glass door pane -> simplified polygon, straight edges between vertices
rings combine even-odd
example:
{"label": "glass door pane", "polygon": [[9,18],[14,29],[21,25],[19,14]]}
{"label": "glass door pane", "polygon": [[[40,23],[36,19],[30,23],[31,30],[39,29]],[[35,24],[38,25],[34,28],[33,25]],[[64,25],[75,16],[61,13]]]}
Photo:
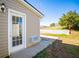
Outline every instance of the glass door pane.
{"label": "glass door pane", "polygon": [[22,43],[22,18],[21,17],[13,16],[12,17],[12,44],[13,48],[15,46],[21,45]]}

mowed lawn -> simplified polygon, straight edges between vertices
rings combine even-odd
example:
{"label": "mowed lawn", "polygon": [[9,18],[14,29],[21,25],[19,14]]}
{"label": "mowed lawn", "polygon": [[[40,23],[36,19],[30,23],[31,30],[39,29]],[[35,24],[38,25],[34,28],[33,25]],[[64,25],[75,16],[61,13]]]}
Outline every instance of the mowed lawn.
{"label": "mowed lawn", "polygon": [[[69,44],[78,45],[79,47],[79,31],[72,31],[72,34],[68,35],[64,34],[56,34],[44,33],[41,35],[53,36],[59,37],[59,39],[61,39],[63,43],[68,43]],[[75,44],[73,44],[73,43],[74,43]]]}
{"label": "mowed lawn", "polygon": [[41,29],[50,30],[63,30],[63,27],[59,26],[55,27],[49,27],[43,28]]}
{"label": "mowed lawn", "polygon": [[44,50],[38,54],[37,53],[36,57],[42,57],[43,58],[48,57],[52,58],[55,57],[53,58],[57,57],[55,58],[62,57],[71,57],[69,58],[74,57],[79,57],[79,31],[72,31],[72,34],[68,35],[60,34],[54,34],[44,33],[43,35],[51,36],[55,36],[60,38],[55,42],[52,44],[53,45],[49,47]]}

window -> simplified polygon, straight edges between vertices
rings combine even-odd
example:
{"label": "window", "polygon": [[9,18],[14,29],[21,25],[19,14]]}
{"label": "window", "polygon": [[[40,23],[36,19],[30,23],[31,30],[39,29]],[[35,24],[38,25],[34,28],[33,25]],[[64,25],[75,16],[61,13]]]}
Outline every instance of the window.
{"label": "window", "polygon": [[23,44],[22,43],[22,17],[12,16],[12,45],[13,47],[19,45]]}

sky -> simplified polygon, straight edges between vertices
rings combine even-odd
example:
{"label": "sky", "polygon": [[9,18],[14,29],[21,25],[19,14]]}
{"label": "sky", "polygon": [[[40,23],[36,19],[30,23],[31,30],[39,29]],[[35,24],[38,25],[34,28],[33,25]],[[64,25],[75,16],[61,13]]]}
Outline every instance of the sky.
{"label": "sky", "polygon": [[44,14],[44,16],[40,21],[40,25],[43,26],[48,26],[52,23],[58,23],[59,19],[60,17],[61,19],[61,16],[71,10],[74,11],[76,10],[77,13],[79,13],[79,0],[27,0],[29,3],[33,5],[33,6]]}

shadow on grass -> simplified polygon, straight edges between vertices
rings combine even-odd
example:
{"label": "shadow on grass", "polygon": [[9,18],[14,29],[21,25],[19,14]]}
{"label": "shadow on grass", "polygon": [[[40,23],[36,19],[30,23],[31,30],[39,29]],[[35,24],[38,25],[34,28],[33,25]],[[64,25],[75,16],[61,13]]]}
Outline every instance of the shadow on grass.
{"label": "shadow on grass", "polygon": [[62,44],[62,40],[57,40],[54,42],[45,49],[39,53],[35,56],[32,58],[78,58],[79,56],[79,46],[69,44],[63,43]]}

